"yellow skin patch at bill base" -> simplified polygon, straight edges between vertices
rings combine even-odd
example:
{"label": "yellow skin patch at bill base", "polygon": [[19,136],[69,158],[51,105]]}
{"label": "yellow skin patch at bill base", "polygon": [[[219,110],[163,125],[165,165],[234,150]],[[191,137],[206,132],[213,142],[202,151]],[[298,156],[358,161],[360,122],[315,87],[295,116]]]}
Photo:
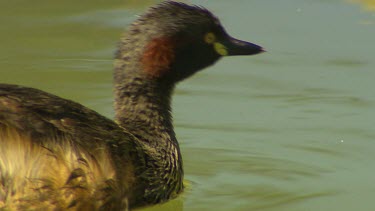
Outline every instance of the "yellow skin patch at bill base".
{"label": "yellow skin patch at bill base", "polygon": [[207,44],[212,44],[214,48],[214,49],[219,55],[223,56],[227,56],[228,54],[227,48],[222,44],[221,43],[216,41],[216,37],[214,33],[210,32],[205,35],[204,40]]}

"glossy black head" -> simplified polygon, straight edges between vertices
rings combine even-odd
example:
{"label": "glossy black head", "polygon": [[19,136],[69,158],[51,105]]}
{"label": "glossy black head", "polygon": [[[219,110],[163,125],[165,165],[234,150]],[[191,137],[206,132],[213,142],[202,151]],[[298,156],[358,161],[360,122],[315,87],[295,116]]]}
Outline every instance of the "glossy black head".
{"label": "glossy black head", "polygon": [[167,79],[170,81],[177,82],[214,63],[223,56],[240,55],[251,55],[263,52],[263,49],[259,46],[251,43],[238,40],[233,38],[228,35],[216,17],[206,9],[198,6],[193,6],[182,3],[171,1],[166,1],[152,8],[133,23],[126,37],[122,41],[122,45],[119,53],[120,59],[129,58],[127,51],[131,51],[137,54],[143,73],[149,77],[159,79]]}

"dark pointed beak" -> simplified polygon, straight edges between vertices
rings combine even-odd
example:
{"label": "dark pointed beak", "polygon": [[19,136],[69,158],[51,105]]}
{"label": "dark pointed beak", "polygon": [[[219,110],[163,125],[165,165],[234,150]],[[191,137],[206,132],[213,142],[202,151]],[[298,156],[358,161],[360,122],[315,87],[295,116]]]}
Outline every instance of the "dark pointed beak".
{"label": "dark pointed beak", "polygon": [[265,52],[265,51],[262,47],[252,43],[244,41],[239,40],[232,37],[228,36],[228,40],[227,38],[226,40],[221,42],[226,48],[226,49],[228,53],[227,55],[229,56],[238,55],[252,55],[260,53]]}

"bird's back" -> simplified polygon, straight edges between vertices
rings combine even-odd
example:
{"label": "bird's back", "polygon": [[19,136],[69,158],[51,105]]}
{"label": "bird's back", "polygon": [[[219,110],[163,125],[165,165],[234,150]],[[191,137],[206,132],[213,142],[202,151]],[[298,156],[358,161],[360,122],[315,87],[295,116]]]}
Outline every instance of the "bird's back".
{"label": "bird's back", "polygon": [[263,52],[263,47],[231,37],[212,13],[201,7],[174,1],[164,1],[151,8],[132,23],[122,38],[116,55],[114,77],[116,123],[81,105],[38,90],[12,85],[0,85],[0,208],[20,210],[70,209],[87,210],[117,210],[145,205],[160,203],[175,197],[183,191],[183,183],[184,173],[181,153],[174,129],[171,113],[171,98],[176,84],[218,61],[222,56],[251,55]]}
{"label": "bird's back", "polygon": [[[109,209],[119,209],[127,207],[127,201],[129,194],[126,189],[135,181],[133,164],[136,154],[137,148],[135,139],[131,134],[127,133],[114,122],[81,105],[38,90],[14,85],[0,84],[0,208],[15,210],[65,209],[69,207],[73,209],[83,210],[90,210],[102,208]],[[123,181],[126,185],[121,185],[116,181]]]}

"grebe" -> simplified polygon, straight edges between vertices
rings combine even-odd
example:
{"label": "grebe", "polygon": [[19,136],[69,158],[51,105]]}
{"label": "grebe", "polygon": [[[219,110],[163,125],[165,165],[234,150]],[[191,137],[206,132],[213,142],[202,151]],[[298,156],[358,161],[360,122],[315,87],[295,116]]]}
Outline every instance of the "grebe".
{"label": "grebe", "polygon": [[251,55],[264,52],[260,46],[230,37],[218,20],[212,13],[201,7],[173,1],[165,1],[153,7],[133,22],[121,40],[116,56],[114,73],[115,101],[115,122],[79,104],[36,89],[16,85],[0,84],[0,209],[13,210],[120,210],[159,203],[175,197],[183,190],[183,165],[180,151],[173,127],[171,113],[171,97],[176,83],[213,64],[223,56],[238,55]]}

